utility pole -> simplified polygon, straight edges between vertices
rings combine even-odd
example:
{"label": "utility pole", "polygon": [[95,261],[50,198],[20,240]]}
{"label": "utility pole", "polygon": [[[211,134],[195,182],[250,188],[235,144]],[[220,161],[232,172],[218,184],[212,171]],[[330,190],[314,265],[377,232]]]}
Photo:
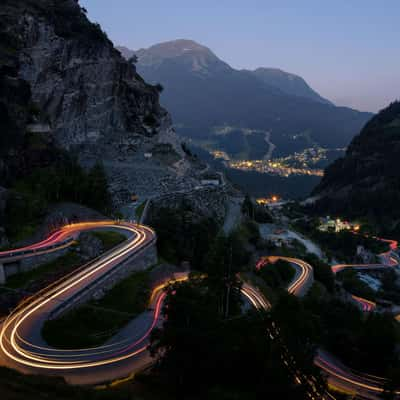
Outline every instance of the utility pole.
{"label": "utility pole", "polygon": [[232,243],[230,243],[229,246],[229,255],[228,268],[227,285],[228,283],[226,301],[225,314],[225,318],[226,320],[229,316],[229,310],[230,296],[231,284],[230,280],[232,263]]}

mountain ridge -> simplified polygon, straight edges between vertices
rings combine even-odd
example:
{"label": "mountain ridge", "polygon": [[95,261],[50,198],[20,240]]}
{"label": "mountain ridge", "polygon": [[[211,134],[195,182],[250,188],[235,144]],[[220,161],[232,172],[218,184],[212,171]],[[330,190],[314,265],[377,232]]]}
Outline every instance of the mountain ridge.
{"label": "mountain ridge", "polygon": [[313,90],[303,78],[295,74],[284,71],[278,68],[272,68],[260,67],[248,72],[255,75],[268,85],[275,86],[284,92],[284,93],[306,98],[326,104],[334,105],[333,103],[327,99],[323,98],[320,94]]}
{"label": "mountain ridge", "polygon": [[388,230],[394,230],[400,235],[400,214],[397,210],[400,199],[400,161],[398,155],[400,151],[400,101],[395,101],[367,122],[359,134],[352,141],[348,148],[344,157],[338,159],[327,168],[324,177],[312,194],[318,198],[314,206],[316,210],[336,214],[343,214],[354,218],[365,217]]}
{"label": "mountain ridge", "polygon": [[[138,63],[140,68],[147,67],[158,67],[164,60],[187,56],[197,61],[201,58],[209,63],[218,64],[222,70],[229,70],[248,73],[255,76],[271,88],[276,88],[284,93],[310,99],[327,104],[333,104],[328,100],[323,98],[308,85],[303,78],[297,75],[275,68],[260,67],[253,70],[244,69],[240,70],[234,68],[222,60],[209,48],[193,40],[187,39],[178,39],[174,40],[155,44],[147,48],[142,48],[138,50],[132,50],[124,46],[118,46],[116,47],[127,60],[135,55],[138,57]],[[208,64],[204,61],[204,68]],[[193,71],[200,69],[194,67]]]}
{"label": "mountain ridge", "polygon": [[[309,93],[309,97],[302,97],[289,92],[290,88],[283,89],[280,82],[275,84],[267,83],[250,71],[236,70],[220,59],[209,49],[192,41],[179,40],[155,45],[136,52],[138,59],[136,64],[138,72],[148,81],[154,84],[160,82],[165,89],[162,94],[161,101],[171,112],[178,134],[191,140],[211,143],[214,148],[226,151],[233,157],[240,157],[243,146],[240,142],[246,141],[248,132],[259,132],[255,134],[264,137],[267,132],[271,132],[271,141],[277,145],[277,155],[284,155],[318,145],[332,148],[345,147],[371,115],[343,107],[337,107],[321,97],[313,91]],[[221,137],[217,132],[225,128],[231,131],[226,138],[235,149],[227,149],[221,142]],[[299,78],[303,89],[312,90],[304,81]],[[172,49],[167,58],[162,55]],[[189,51],[181,51],[189,45]],[[295,75],[287,73],[286,77]],[[175,50],[181,45],[180,51]]]}

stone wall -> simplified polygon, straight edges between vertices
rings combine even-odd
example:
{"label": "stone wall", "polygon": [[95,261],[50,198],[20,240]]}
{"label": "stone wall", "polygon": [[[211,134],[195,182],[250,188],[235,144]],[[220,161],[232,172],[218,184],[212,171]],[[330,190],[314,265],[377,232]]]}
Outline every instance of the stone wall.
{"label": "stone wall", "polygon": [[0,264],[0,284],[5,284],[6,280],[5,272],[3,264]]}
{"label": "stone wall", "polygon": [[80,305],[93,299],[98,299],[104,296],[107,291],[108,291],[122,280],[126,278],[135,271],[143,271],[156,264],[158,260],[157,255],[156,242],[151,244],[137,253],[136,253],[120,264],[112,272],[93,284],[92,286],[88,286],[83,290],[72,300],[63,304],[51,313],[48,319],[54,319],[68,311]]}
{"label": "stone wall", "polygon": [[3,263],[5,279],[13,275],[20,273],[26,272],[31,270],[37,268],[42,265],[50,262],[64,255],[69,251],[69,247],[63,247],[65,248],[57,249],[50,253],[46,253],[34,255],[20,260],[15,262]]}
{"label": "stone wall", "polygon": [[226,216],[227,199],[227,195],[224,187],[204,186],[206,187],[200,187],[188,192],[177,192],[151,199],[144,223],[150,223],[153,217],[156,216],[161,208],[179,208],[185,205],[191,207],[196,214],[200,217],[209,217],[216,218],[221,224]]}

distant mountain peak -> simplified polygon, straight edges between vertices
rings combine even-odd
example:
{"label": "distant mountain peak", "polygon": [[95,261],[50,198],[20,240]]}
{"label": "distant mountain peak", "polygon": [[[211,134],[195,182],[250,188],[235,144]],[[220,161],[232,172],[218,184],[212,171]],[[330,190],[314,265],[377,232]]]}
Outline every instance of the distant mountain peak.
{"label": "distant mountain peak", "polygon": [[[179,64],[187,70],[202,75],[207,75],[211,73],[231,72],[234,71],[229,65],[215,55],[213,51],[207,47],[193,40],[187,39],[178,39],[160,43],[153,45],[146,49],[142,48],[136,51],[130,50],[123,46],[117,47],[124,57],[128,59],[135,54],[138,58],[138,71],[143,71],[149,68],[152,70],[158,69],[164,63],[172,63]],[[287,72],[278,68],[260,67],[252,71],[248,70],[241,71],[252,75],[259,80],[272,89],[276,89],[285,94],[292,96],[301,97],[321,103],[332,105],[330,101],[324,98],[311,88],[303,78],[295,74]]]}
{"label": "distant mountain peak", "polygon": [[[160,43],[150,47],[145,51],[156,53],[167,58],[176,57],[184,54],[188,52],[195,52],[202,53],[216,57],[214,53],[208,48],[192,40],[186,39],[179,39]],[[144,49],[140,49],[140,51]]]}
{"label": "distant mountain peak", "polygon": [[134,54],[138,57],[138,64],[142,67],[149,67],[156,68],[164,62],[169,62],[176,60],[194,72],[206,73],[210,69],[218,69],[226,70],[231,68],[228,65],[217,57],[209,48],[189,39],[177,39],[156,44],[146,49],[142,48],[136,51],[132,51],[122,46],[118,47],[124,57],[128,58]]}
{"label": "distant mountain peak", "polygon": [[259,67],[254,70],[254,71],[259,73],[264,72],[274,73],[277,75],[283,76],[286,77],[297,78],[300,76],[290,73],[278,68],[268,67]]}

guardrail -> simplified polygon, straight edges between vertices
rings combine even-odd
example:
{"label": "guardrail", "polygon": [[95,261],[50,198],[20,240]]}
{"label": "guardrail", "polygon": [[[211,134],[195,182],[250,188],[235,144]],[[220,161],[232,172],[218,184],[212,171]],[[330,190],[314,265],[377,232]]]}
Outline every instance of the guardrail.
{"label": "guardrail", "polygon": [[29,254],[35,255],[39,253],[47,252],[49,250],[55,250],[59,248],[64,247],[69,243],[71,243],[76,240],[72,237],[70,237],[62,241],[52,245],[46,246],[42,248],[32,249],[30,250],[12,251],[6,254],[0,254],[0,260],[17,257],[25,255],[31,255]]}

